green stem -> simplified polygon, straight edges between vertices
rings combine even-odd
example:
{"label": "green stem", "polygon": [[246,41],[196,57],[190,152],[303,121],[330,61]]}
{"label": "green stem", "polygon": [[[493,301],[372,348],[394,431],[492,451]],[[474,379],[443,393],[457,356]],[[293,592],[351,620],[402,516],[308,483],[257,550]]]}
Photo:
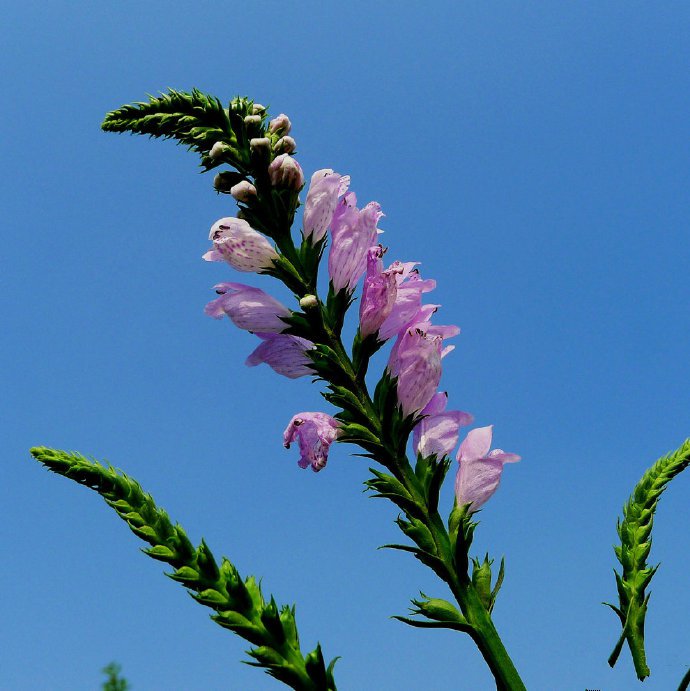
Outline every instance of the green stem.
{"label": "green stem", "polygon": [[472,638],[479,649],[494,677],[498,691],[526,691],[526,688],[504,646],[489,613],[480,600],[474,586],[468,582],[460,591],[456,593],[456,598],[466,618],[473,628]]}

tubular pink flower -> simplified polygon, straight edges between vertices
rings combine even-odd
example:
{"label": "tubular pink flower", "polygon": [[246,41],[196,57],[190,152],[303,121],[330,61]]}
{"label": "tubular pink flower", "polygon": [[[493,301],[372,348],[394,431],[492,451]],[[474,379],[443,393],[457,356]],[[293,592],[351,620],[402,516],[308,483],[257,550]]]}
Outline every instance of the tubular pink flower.
{"label": "tubular pink flower", "polygon": [[392,376],[397,377],[397,396],[404,415],[406,416],[418,413],[428,404],[438,387],[441,374],[441,355],[443,339],[440,335],[427,334],[427,327],[432,326],[428,323],[419,323],[401,333],[389,360],[388,369]]}
{"label": "tubular pink flower", "polygon": [[423,293],[429,292],[436,287],[436,282],[432,279],[423,280],[415,267],[418,262],[410,262],[406,263],[394,262],[390,268],[398,267],[402,270],[396,276],[397,286],[395,303],[390,313],[379,329],[379,339],[387,340],[396,335],[407,326],[416,321],[425,321],[427,317],[420,319],[418,315],[421,305],[421,297]]}
{"label": "tubular pink flower", "polygon": [[505,452],[500,449],[490,451],[493,426],[471,429],[460,446],[457,456],[460,465],[456,476],[455,487],[456,498],[459,506],[471,503],[471,511],[477,511],[494,494],[499,484],[504,464],[522,460],[519,455]]}
{"label": "tubular pink flower", "polygon": [[314,347],[312,342],[297,336],[279,333],[256,333],[263,341],[249,356],[245,362],[246,366],[256,366],[262,363],[268,364],[273,370],[282,375],[292,379],[314,374],[309,357],[305,353]]}
{"label": "tubular pink flower", "polygon": [[330,169],[317,170],[312,176],[306,200],[303,218],[304,238],[311,238],[313,244],[322,239],[331,223],[339,197],[346,193],[349,183],[349,176],[341,176]]}
{"label": "tubular pink flower", "polygon": [[[403,337],[408,330],[417,328],[422,330],[428,337],[439,337],[442,339],[448,339],[460,333],[460,328],[454,325],[435,325],[428,321],[440,306],[438,305],[424,305],[419,310],[411,322],[400,333],[390,352],[388,366],[391,371],[398,356],[398,351],[403,340]],[[441,358],[444,357],[456,347],[452,345],[442,347],[441,354]],[[379,338],[382,336],[379,331]]]}
{"label": "tubular pink flower", "polygon": [[213,248],[202,256],[207,261],[225,261],[239,271],[248,272],[260,272],[271,267],[278,254],[264,236],[252,228],[247,221],[237,218],[227,217],[219,220],[212,226],[209,237],[213,244]]}
{"label": "tubular pink flower", "polygon": [[402,268],[391,268],[384,270],[382,259],[385,250],[380,245],[369,248],[367,255],[367,272],[364,282],[360,305],[360,332],[362,337],[366,337],[377,332],[390,313],[395,303],[397,291],[397,277],[402,272]]}
{"label": "tubular pink flower", "polygon": [[416,425],[413,431],[413,446],[417,454],[425,457],[435,454],[439,459],[450,454],[457,445],[460,427],[473,423],[473,416],[466,412],[454,410],[449,412],[445,410],[448,397],[446,392],[437,392],[421,412],[425,417]]}
{"label": "tubular pink flower", "polygon": [[290,444],[296,440],[298,441],[301,456],[298,462],[299,467],[305,469],[311,465],[313,472],[318,472],[326,466],[330,444],[337,438],[339,431],[339,422],[326,413],[318,412],[302,412],[293,417],[285,430],[283,435],[285,448],[290,448]]}
{"label": "tubular pink flower", "polygon": [[304,186],[304,176],[301,167],[297,161],[287,153],[283,153],[276,157],[270,164],[268,168],[269,177],[273,186],[298,191]]}
{"label": "tubular pink flower", "polygon": [[377,202],[370,202],[360,211],[356,206],[356,196],[351,192],[346,194],[336,207],[331,224],[332,241],[328,263],[329,272],[335,292],[345,289],[353,291],[358,280],[366,268],[366,252],[375,242],[379,231],[377,227],[378,220],[383,215]]}
{"label": "tubular pink flower", "polygon": [[221,283],[213,286],[220,297],[208,303],[205,308],[205,313],[213,318],[220,319],[225,315],[238,327],[252,332],[279,333],[285,330],[288,325],[280,317],[290,317],[291,311],[272,296],[257,288],[238,283]]}

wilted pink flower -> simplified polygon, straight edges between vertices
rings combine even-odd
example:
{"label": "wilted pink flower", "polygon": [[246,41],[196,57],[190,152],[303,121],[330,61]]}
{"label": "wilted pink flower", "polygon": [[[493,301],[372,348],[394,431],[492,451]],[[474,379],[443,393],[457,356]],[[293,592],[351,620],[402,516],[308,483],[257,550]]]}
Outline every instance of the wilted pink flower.
{"label": "wilted pink flower", "polygon": [[468,413],[454,410],[449,412],[445,410],[448,397],[446,392],[439,392],[434,395],[420,414],[425,416],[413,429],[413,446],[416,453],[426,457],[434,454],[439,458],[449,455],[457,445],[460,426],[465,426],[471,424],[474,416]]}
{"label": "wilted pink flower", "polygon": [[301,167],[297,161],[286,152],[276,157],[270,164],[268,169],[269,177],[273,186],[278,187],[285,188],[297,191],[303,187],[304,183],[304,176]]}
{"label": "wilted pink flower", "polygon": [[257,191],[255,186],[247,180],[244,180],[234,185],[230,190],[230,193],[236,201],[246,203],[257,196]]}
{"label": "wilted pink flower", "polygon": [[418,262],[394,262],[390,268],[400,268],[401,270],[396,276],[397,287],[395,303],[390,313],[379,329],[379,338],[384,341],[396,335],[407,326],[417,321],[426,321],[429,315],[420,318],[419,311],[421,307],[421,295],[432,290],[436,287],[436,282],[432,279],[423,280],[415,267]]}
{"label": "wilted pink flower", "polygon": [[360,305],[360,332],[363,337],[375,334],[391,312],[395,303],[397,290],[397,277],[402,272],[402,268],[395,268],[383,269],[382,257],[385,251],[380,245],[369,248],[367,255],[367,272],[364,282]]}
{"label": "wilted pink flower", "polygon": [[426,329],[432,325],[428,323],[418,323],[401,333],[389,360],[388,367],[391,375],[397,378],[397,394],[400,405],[405,416],[418,413],[428,404],[438,387],[441,374],[441,355],[443,340],[441,336],[428,334]]}
{"label": "wilted pink flower", "polygon": [[266,238],[251,227],[247,221],[237,218],[227,217],[219,220],[212,226],[209,237],[213,242],[213,248],[202,257],[207,261],[225,261],[238,270],[245,272],[258,272],[270,268],[278,255]]}
{"label": "wilted pink flower", "polygon": [[256,333],[263,341],[248,357],[245,364],[249,366],[255,366],[264,363],[268,364],[273,370],[282,375],[292,379],[315,374],[310,366],[311,361],[305,353],[314,347],[312,342],[297,336],[286,334],[262,333]]}
{"label": "wilted pink flower", "polygon": [[469,431],[459,448],[457,459],[460,464],[456,477],[455,490],[458,505],[471,504],[471,510],[476,512],[493,495],[499,484],[504,463],[518,462],[521,458],[518,454],[507,453],[499,449],[490,451],[493,425]]}
{"label": "wilted pink flower", "polygon": [[332,242],[329,255],[328,266],[332,283],[336,292],[345,289],[352,291],[366,267],[366,255],[368,248],[375,244],[378,233],[377,223],[382,215],[378,202],[370,202],[360,211],[356,206],[356,196],[351,192],[346,194],[336,207],[331,224]]}
{"label": "wilted pink flower", "polygon": [[213,286],[220,297],[208,303],[205,308],[205,314],[220,320],[224,314],[238,327],[252,332],[279,333],[286,329],[288,325],[279,317],[287,317],[291,316],[291,311],[277,300],[260,289],[238,283],[221,283]]}
{"label": "wilted pink flower", "polygon": [[337,438],[339,431],[339,422],[326,413],[318,412],[304,412],[296,415],[292,418],[283,435],[285,448],[289,448],[291,443],[298,439],[301,457],[297,464],[304,469],[310,466],[314,472],[318,472],[326,466],[329,448],[332,442]]}
{"label": "wilted pink flower", "polygon": [[317,170],[312,176],[306,200],[303,218],[304,237],[313,239],[311,243],[315,243],[323,238],[332,220],[338,201],[338,197],[343,195],[347,190],[349,183],[349,176],[341,176],[330,169]]}
{"label": "wilted pink flower", "polygon": [[268,131],[271,133],[281,132],[284,134],[288,134],[291,129],[291,123],[287,115],[280,113],[277,117],[273,119],[269,122]]}

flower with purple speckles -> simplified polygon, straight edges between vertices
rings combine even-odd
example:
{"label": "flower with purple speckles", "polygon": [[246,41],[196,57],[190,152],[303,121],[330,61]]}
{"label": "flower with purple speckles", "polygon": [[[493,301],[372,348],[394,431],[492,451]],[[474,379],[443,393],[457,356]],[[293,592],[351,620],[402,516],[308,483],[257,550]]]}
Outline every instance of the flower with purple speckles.
{"label": "flower with purple speckles", "polygon": [[260,289],[239,283],[221,283],[213,286],[220,297],[208,303],[205,308],[205,313],[213,318],[220,319],[225,315],[238,327],[252,332],[279,333],[285,330],[288,326],[282,318],[291,316],[291,311],[277,300]]}
{"label": "flower with purple speckles", "polygon": [[353,291],[357,282],[366,269],[366,260],[367,250],[376,243],[376,239],[379,232],[377,225],[378,221],[383,215],[377,202],[370,202],[360,211],[356,206],[356,195],[351,192],[346,194],[336,207],[331,224],[332,241],[328,262],[329,274],[335,291],[345,290]]}
{"label": "flower with purple speckles", "polygon": [[265,237],[251,227],[247,221],[237,218],[227,217],[219,220],[212,226],[209,237],[213,244],[213,248],[202,256],[207,261],[225,261],[239,271],[248,272],[260,272],[273,266],[273,261],[279,256]]}
{"label": "flower with purple speckles", "polygon": [[273,370],[282,375],[292,379],[314,374],[314,370],[310,366],[312,362],[306,353],[315,346],[311,341],[297,336],[287,334],[263,333],[256,332],[257,336],[262,339],[262,343],[250,354],[246,361],[246,366],[256,366],[262,363],[268,364]]}
{"label": "flower with purple speckles", "polygon": [[297,161],[287,153],[283,153],[276,157],[270,164],[268,170],[269,177],[273,186],[298,191],[304,186],[304,176],[301,167]]}
{"label": "flower with purple speckles", "polygon": [[415,427],[413,431],[413,446],[417,454],[426,457],[434,454],[439,458],[450,455],[457,445],[460,427],[473,423],[473,416],[466,412],[454,410],[446,411],[448,397],[446,392],[437,392],[421,412],[424,417]]}
{"label": "flower with purple speckles", "polygon": [[456,500],[459,506],[471,503],[471,510],[476,512],[494,494],[499,484],[504,464],[522,460],[519,455],[505,452],[500,449],[490,451],[493,425],[470,430],[459,448],[457,459],[460,465],[456,476],[455,487]]}
{"label": "flower with purple speckles", "polygon": [[329,415],[321,412],[303,412],[294,416],[285,430],[283,435],[285,448],[290,448],[290,444],[297,439],[300,450],[300,459],[297,464],[304,469],[310,466],[314,472],[318,472],[326,466],[330,444],[337,438],[339,431],[339,422]]}
{"label": "flower with purple speckles", "polygon": [[303,220],[304,238],[310,238],[313,244],[322,239],[331,223],[340,196],[344,195],[349,185],[349,176],[342,176],[330,169],[317,170],[312,176],[306,200]]}
{"label": "flower with purple speckles", "polygon": [[390,267],[384,271],[382,259],[385,249],[380,245],[369,248],[367,255],[367,271],[363,287],[360,305],[360,333],[363,338],[375,334],[391,312],[396,300],[398,275],[402,272],[402,267]]}

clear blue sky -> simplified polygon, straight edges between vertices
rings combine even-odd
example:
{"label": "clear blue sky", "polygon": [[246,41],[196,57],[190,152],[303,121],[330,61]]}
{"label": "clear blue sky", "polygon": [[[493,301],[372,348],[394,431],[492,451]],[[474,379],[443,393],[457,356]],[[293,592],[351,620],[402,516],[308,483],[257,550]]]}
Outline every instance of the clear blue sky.
{"label": "clear blue sky", "polygon": [[[216,196],[193,156],[170,143],[101,133],[104,112],[167,87],[204,89],[225,99],[242,93],[290,115],[305,172],[329,166],[349,175],[360,199],[382,203],[389,257],[422,262],[424,275],[439,280],[434,300],[443,304],[443,322],[462,325],[456,351],[446,360],[443,381],[454,405],[495,426],[496,444],[522,455],[482,514],[474,552],[506,557],[506,581],[494,613],[499,632],[530,690],[636,689],[628,651],[613,672],[605,663],[620,626],[601,601],[616,598],[612,573],[616,515],[645,467],[690,434],[690,311],[688,193],[690,154],[690,8],[682,2],[518,3],[108,3],[10,2],[3,14],[2,182],[3,229],[0,440],[3,461],[0,689],[78,691],[99,688],[101,666],[117,659],[137,691],[274,689],[280,685],[238,662],[246,645],[221,629],[139,549],[138,541],[95,494],[41,470],[26,451],[37,443],[78,450],[120,466],[139,480],[189,533],[232,559],[243,573],[256,573],[280,602],[295,602],[305,648],[320,640],[328,657],[342,655],[335,676],[341,689],[491,689],[491,679],[470,639],[450,632],[419,632],[392,620],[420,590],[443,597],[445,592],[411,557],[375,549],[398,538],[393,507],[361,494],[367,463],[336,447],[325,473],[302,472],[281,445],[281,431],[295,411],[323,409],[316,387],[242,365],[254,337],[203,315],[214,282],[239,279],[226,267],[201,261],[211,223],[234,210],[229,198]],[[660,504],[652,559],[664,562],[653,584],[647,635],[652,676],[643,689],[674,689],[690,661],[687,590],[690,477],[679,477]]]}

